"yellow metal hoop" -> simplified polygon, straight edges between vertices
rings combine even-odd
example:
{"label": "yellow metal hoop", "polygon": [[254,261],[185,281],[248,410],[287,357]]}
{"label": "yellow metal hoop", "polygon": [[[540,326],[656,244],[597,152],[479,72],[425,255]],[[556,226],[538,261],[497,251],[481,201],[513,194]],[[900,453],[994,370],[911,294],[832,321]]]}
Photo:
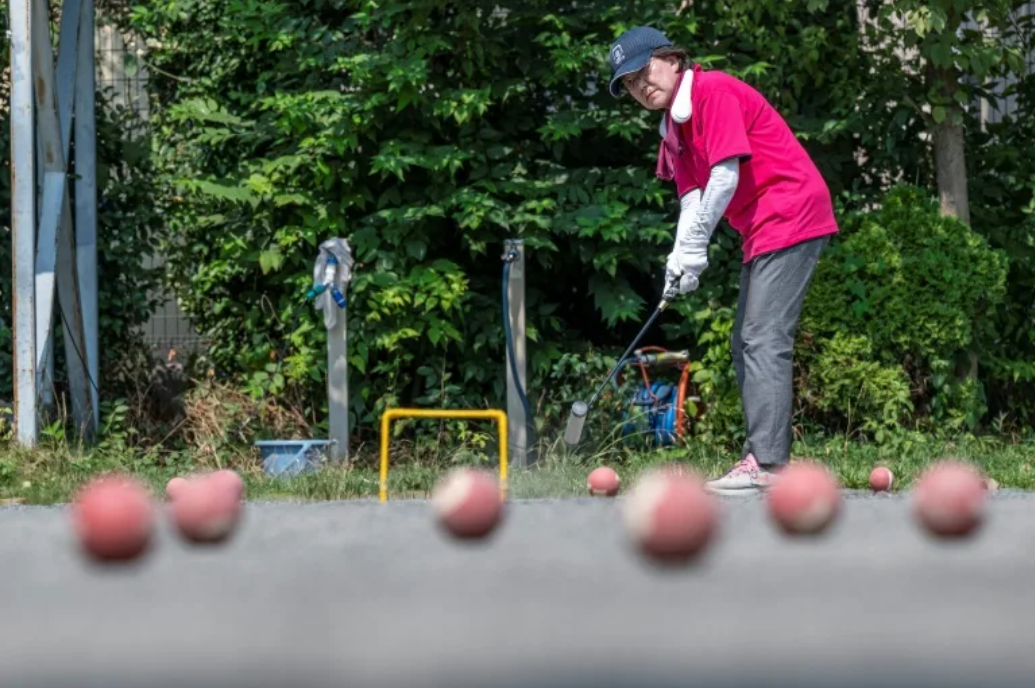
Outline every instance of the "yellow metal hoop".
{"label": "yellow metal hoop", "polygon": [[381,419],[380,458],[380,475],[379,498],[380,502],[387,502],[388,482],[390,426],[393,420],[405,418],[429,418],[486,419],[496,421],[498,435],[500,496],[501,500],[506,500],[507,484],[507,444],[508,430],[506,413],[500,410],[446,410],[403,408],[393,408],[385,411]]}

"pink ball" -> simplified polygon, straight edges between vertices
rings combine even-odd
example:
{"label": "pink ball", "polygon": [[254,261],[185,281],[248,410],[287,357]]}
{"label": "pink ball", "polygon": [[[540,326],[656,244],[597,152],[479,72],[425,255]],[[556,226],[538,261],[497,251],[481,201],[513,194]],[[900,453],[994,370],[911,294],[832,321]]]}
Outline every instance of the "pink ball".
{"label": "pink ball", "polygon": [[970,466],[952,461],[943,461],[928,469],[919,479],[914,496],[914,513],[922,525],[933,535],[940,537],[962,537],[970,534],[978,528],[983,520],[987,494],[982,476]]}
{"label": "pink ball", "polygon": [[620,479],[617,473],[612,469],[608,467],[598,467],[589,474],[587,481],[587,485],[590,495],[597,496],[606,496],[611,497],[618,494],[620,487]]}
{"label": "pink ball", "polygon": [[869,482],[871,489],[875,492],[879,492],[890,491],[893,483],[893,474],[887,467],[878,466],[873,469],[869,477]]}
{"label": "pink ball", "polygon": [[151,542],[156,519],[147,489],[135,480],[124,476],[115,475],[95,479],[82,489],[74,501],[72,509],[74,527],[82,549],[90,556],[99,560],[125,561],[137,558],[147,550]]}
{"label": "pink ball", "polygon": [[178,495],[188,483],[188,481],[182,477],[177,476],[169,480],[165,488],[165,493],[167,500],[171,501],[175,499]]}
{"label": "pink ball", "polygon": [[225,541],[235,529],[242,512],[242,504],[236,494],[210,475],[194,479],[184,486],[170,506],[173,521],[181,535],[188,541],[201,544],[213,544]]}
{"label": "pink ball", "polygon": [[701,555],[716,533],[718,517],[716,505],[696,476],[686,472],[662,469],[651,471],[638,480],[627,501],[624,514],[627,532],[641,553],[656,563],[670,565],[687,563]]}
{"label": "pink ball", "polygon": [[450,472],[436,484],[432,496],[432,504],[440,526],[457,539],[478,539],[486,536],[495,530],[502,518],[503,508],[498,482],[491,473],[479,469],[461,468]]}
{"label": "pink ball", "polygon": [[841,496],[838,484],[833,475],[822,465],[808,462],[790,464],[776,479],[766,496],[770,515],[781,529],[788,534],[817,534],[827,529],[839,513],[841,504]]}
{"label": "pink ball", "polygon": [[227,469],[223,469],[214,472],[209,476],[216,484],[234,494],[237,499],[242,499],[245,491],[244,483],[240,476],[234,471]]}

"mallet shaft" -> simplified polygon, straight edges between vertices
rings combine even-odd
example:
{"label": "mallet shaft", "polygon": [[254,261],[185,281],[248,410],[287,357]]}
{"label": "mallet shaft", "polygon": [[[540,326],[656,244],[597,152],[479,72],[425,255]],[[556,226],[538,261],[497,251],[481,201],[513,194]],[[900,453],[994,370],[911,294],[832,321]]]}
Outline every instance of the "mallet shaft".
{"label": "mallet shaft", "polygon": [[624,353],[610,372],[607,377],[590,400],[587,406],[592,407],[621,366],[623,362],[638,344],[641,339],[656,319],[668,305],[668,301],[662,300],[652,315]]}

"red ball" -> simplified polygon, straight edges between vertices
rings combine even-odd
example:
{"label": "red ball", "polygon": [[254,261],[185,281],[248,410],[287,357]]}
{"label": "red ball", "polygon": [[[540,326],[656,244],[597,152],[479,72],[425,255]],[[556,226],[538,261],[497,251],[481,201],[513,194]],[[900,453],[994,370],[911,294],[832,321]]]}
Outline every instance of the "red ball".
{"label": "red ball", "polygon": [[173,521],[182,537],[191,542],[201,544],[216,544],[227,540],[234,530],[242,514],[242,504],[236,493],[227,489],[225,484],[209,475],[194,479],[184,486],[170,506]]}
{"label": "red ball", "polygon": [[700,480],[691,473],[672,470],[654,470],[643,476],[634,487],[627,501],[624,514],[627,532],[640,552],[654,562],[667,565],[684,564],[699,557],[714,537],[718,522],[717,508],[712,498],[706,493]]}
{"label": "red ball", "polygon": [[135,480],[122,476],[105,476],[89,483],[77,496],[73,504],[73,522],[80,544],[85,553],[98,560],[126,561],[137,558],[147,550],[151,542],[156,520],[147,489]]}
{"label": "red ball", "polygon": [[869,477],[869,482],[871,489],[875,492],[879,492],[890,491],[893,483],[893,475],[889,468],[878,466],[873,469]]}
{"label": "red ball", "polygon": [[618,494],[620,487],[620,479],[617,473],[612,469],[608,467],[598,467],[589,474],[587,481],[587,485],[590,495],[597,496],[606,496],[611,497]]}
{"label": "red ball", "polygon": [[926,471],[919,479],[914,496],[914,513],[922,525],[933,535],[940,537],[961,537],[971,534],[979,527],[983,519],[987,494],[982,476],[970,466],[958,462],[946,461],[937,464]]}
{"label": "red ball", "polygon": [[165,493],[167,500],[171,501],[175,499],[178,495],[188,483],[188,481],[182,477],[177,476],[169,480],[165,488]]}
{"label": "red ball", "polygon": [[770,515],[781,529],[788,534],[818,534],[827,529],[839,513],[841,504],[841,495],[837,481],[826,467],[812,462],[798,462],[790,465],[778,476],[766,495]]}
{"label": "red ball", "polygon": [[478,539],[486,536],[496,528],[502,518],[503,504],[498,483],[491,473],[479,469],[462,468],[450,472],[436,484],[432,494],[432,504],[440,526],[457,539]]}
{"label": "red ball", "polygon": [[242,478],[234,471],[227,469],[223,469],[213,472],[209,477],[218,485],[224,489],[235,495],[237,499],[243,499],[245,488]]}

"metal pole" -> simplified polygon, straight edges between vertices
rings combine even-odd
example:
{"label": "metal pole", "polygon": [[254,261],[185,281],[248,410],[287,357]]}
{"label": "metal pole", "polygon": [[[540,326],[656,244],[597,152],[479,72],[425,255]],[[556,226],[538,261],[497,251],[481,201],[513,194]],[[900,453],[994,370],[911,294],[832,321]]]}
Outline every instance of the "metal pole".
{"label": "metal pole", "polygon": [[37,387],[42,388],[46,377],[53,377],[47,366],[53,344],[54,300],[56,283],[57,235],[66,183],[66,174],[55,95],[54,59],[48,22],[48,12],[45,0],[31,0],[32,28],[31,42],[36,123],[36,141],[40,149],[43,168],[35,255],[36,359]]}
{"label": "metal pole", "polygon": [[75,174],[75,228],[77,272],[85,338],[85,356],[87,361],[94,433],[99,428],[99,321],[97,259],[95,81],[95,19],[94,0],[82,0],[78,49],[78,68],[76,72],[74,106]]}
{"label": "metal pole", "polygon": [[36,320],[37,368],[42,367],[54,344],[52,327],[55,308],[55,290],[59,300],[74,421],[80,430],[90,429],[94,417],[89,389],[84,351],[85,347],[75,262],[72,219],[67,177],[77,41],[81,5],[79,0],[69,0],[64,9],[57,71],[51,44],[46,1],[33,2],[33,42],[32,46],[37,124],[45,167],[36,259]]}
{"label": "metal pole", "polygon": [[[526,397],[530,397],[527,387],[526,364],[525,287],[525,251],[522,239],[514,239],[505,241],[505,251],[509,252],[513,247],[519,258],[510,265],[507,289],[509,312],[503,315],[509,318],[513,340],[514,355],[520,386],[525,391]],[[528,446],[528,420],[513,376],[509,350],[505,353],[505,361],[507,388],[507,404],[508,426],[507,441],[512,463],[519,468],[529,467]]]}
{"label": "metal pole", "polygon": [[[41,419],[45,416],[49,419],[56,417],[55,410],[54,385],[55,355],[53,347],[47,347],[47,355],[45,360],[37,365],[37,417]],[[37,221],[42,215],[44,177],[46,168],[44,157],[44,147],[38,125],[35,129],[36,143],[35,147],[36,153],[35,159],[36,165],[36,215]],[[36,341],[45,341],[37,333]],[[49,330],[53,332],[53,319]]]}
{"label": "metal pole", "polygon": [[[61,199],[62,209],[56,247],[56,283],[60,308],[73,419],[81,436],[88,441],[93,437],[95,414],[88,369],[86,339],[83,325],[82,304],[79,286],[72,206],[67,185]],[[62,156],[67,172],[69,168],[77,73],[79,69],[79,42],[82,20],[83,0],[63,0],[54,91]],[[91,60],[85,68],[93,69]]]}
{"label": "metal pole", "polygon": [[32,53],[31,48],[32,26],[31,0],[9,0],[11,33],[11,188],[14,291],[13,313],[14,335],[14,408],[17,438],[20,445],[27,447],[35,446],[38,436],[35,331],[35,284],[36,180],[34,143],[35,139]]}
{"label": "metal pole", "polygon": [[328,343],[328,384],[329,414],[329,439],[334,441],[329,450],[329,459],[334,460],[347,460],[349,451],[349,427],[347,337],[347,308],[340,310],[334,326],[327,331]]}

